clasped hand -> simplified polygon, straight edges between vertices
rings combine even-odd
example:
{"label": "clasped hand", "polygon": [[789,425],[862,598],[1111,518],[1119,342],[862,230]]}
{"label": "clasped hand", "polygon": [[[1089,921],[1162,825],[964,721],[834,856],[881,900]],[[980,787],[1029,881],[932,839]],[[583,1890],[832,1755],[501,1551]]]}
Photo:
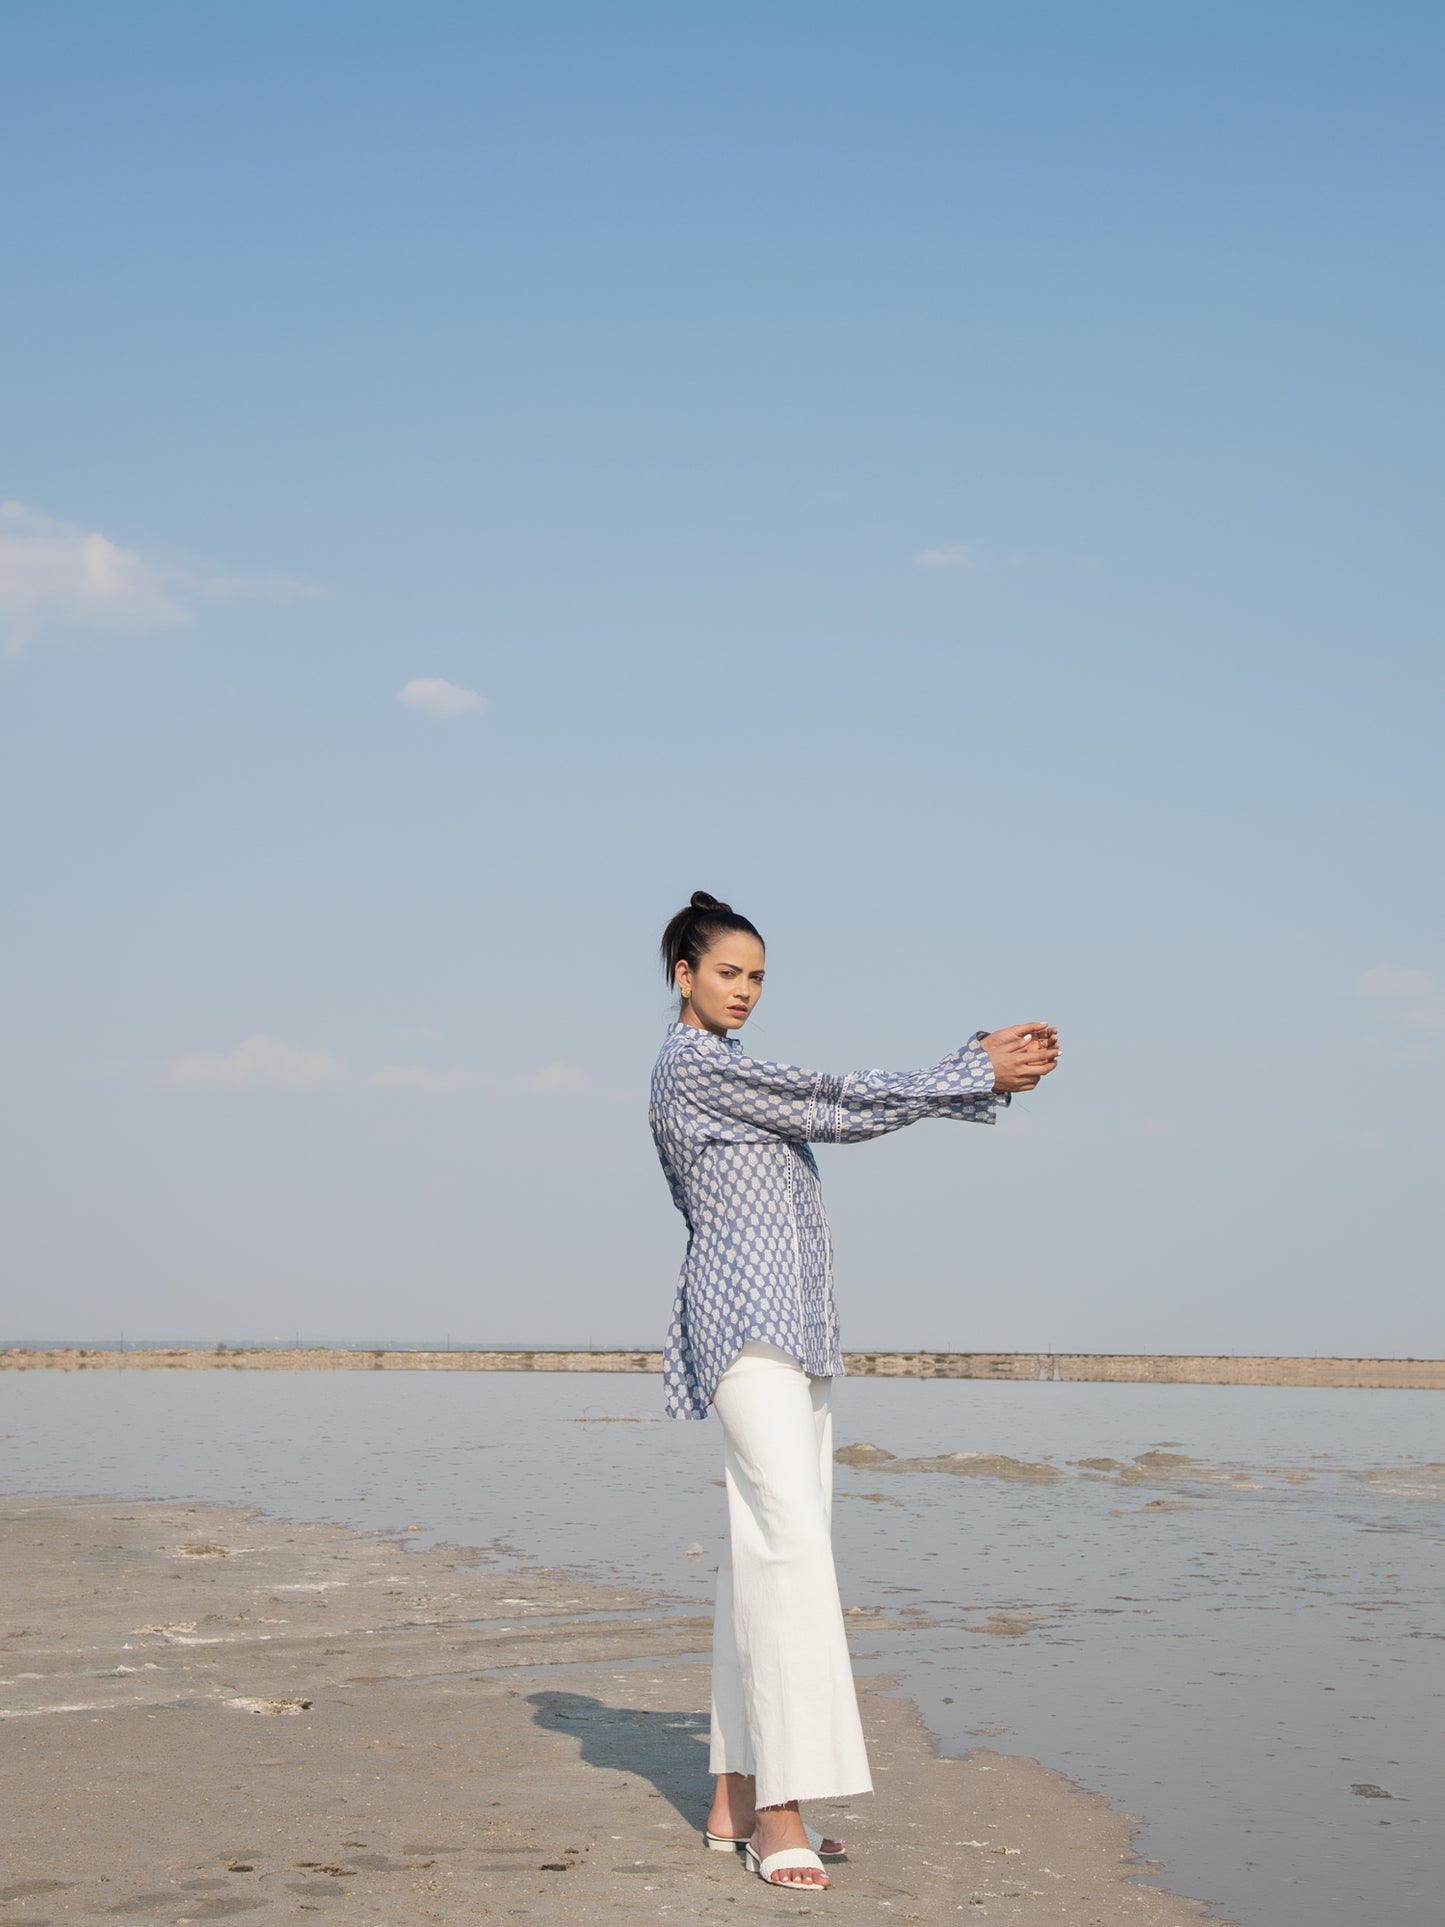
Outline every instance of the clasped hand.
{"label": "clasped hand", "polygon": [[1034,1089],[1042,1078],[1056,1067],[1060,1054],[1057,1029],[1047,1023],[1013,1025],[987,1034],[980,1041],[994,1068],[995,1090],[1002,1092],[1020,1092]]}

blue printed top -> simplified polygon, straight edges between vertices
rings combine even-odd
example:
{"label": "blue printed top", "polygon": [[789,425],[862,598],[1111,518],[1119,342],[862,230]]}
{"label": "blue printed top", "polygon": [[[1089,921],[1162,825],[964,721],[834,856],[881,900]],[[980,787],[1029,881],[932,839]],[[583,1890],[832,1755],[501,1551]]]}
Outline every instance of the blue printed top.
{"label": "blue printed top", "polygon": [[982,1031],[931,1069],[907,1073],[867,1070],[840,1077],[750,1057],[737,1039],[678,1022],[671,1025],[654,1068],[649,1116],[656,1147],[674,1199],[688,1226],[688,1244],[664,1356],[665,1407],[672,1417],[704,1418],[722,1374],[748,1341],[768,1341],[795,1356],[811,1376],[843,1375],[832,1286],[831,1245],[811,1143],[848,1143],[876,1137],[932,1116],[993,1124],[998,1104],[990,1058],[981,1046]]}

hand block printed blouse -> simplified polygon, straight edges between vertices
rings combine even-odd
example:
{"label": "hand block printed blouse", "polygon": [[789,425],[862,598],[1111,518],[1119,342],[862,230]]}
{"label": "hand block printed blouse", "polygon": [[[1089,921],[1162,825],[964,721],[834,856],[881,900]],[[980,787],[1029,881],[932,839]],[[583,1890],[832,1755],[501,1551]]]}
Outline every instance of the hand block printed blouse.
{"label": "hand block printed blouse", "polygon": [[832,1286],[831,1245],[811,1143],[852,1143],[883,1135],[930,1116],[993,1124],[1000,1099],[993,1091],[993,1067],[977,1036],[930,1069],[905,1074],[869,1069],[841,1077],[749,1057],[739,1040],[678,1022],[668,1032],[653,1072],[649,1115],[655,1143],[673,1199],[688,1225],[688,1244],[664,1356],[665,1407],[672,1417],[704,1418],[722,1374],[748,1341],[766,1341],[790,1353],[814,1376],[843,1375]]}

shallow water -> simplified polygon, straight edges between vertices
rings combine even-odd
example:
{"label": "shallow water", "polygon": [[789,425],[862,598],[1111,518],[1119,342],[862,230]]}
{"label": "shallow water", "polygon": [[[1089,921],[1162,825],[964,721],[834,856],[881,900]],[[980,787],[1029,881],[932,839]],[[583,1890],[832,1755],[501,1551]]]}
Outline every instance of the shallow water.
{"label": "shallow water", "polygon": [[[870,1441],[901,1460],[970,1452],[998,1455],[986,1472],[964,1459],[911,1470],[882,1458],[838,1468],[837,1547],[845,1606],[854,1607],[862,1669],[895,1672],[948,1752],[980,1745],[1037,1756],[1147,1819],[1140,1846],[1163,1861],[1169,1885],[1210,1899],[1243,1927],[1421,1927],[1438,1919],[1445,1815],[1445,1465],[1438,1394],[1231,1387],[996,1384],[851,1379],[836,1389],[838,1445]],[[200,1498],[370,1527],[418,1527],[418,1539],[497,1544],[545,1562],[602,1569],[690,1601],[708,1594],[724,1525],[716,1426],[659,1421],[654,1381],[625,1375],[106,1372],[5,1374],[0,1394],[0,1480],[6,1490]],[[870,1607],[917,1623],[867,1636]]]}

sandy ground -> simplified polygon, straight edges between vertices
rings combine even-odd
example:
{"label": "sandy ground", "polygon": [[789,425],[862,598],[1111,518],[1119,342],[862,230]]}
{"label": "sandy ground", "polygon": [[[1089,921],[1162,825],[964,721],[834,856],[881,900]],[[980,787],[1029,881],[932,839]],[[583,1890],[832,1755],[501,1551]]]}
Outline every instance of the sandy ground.
{"label": "sandy ground", "polygon": [[1129,1819],[1037,1762],[980,1751],[963,1761],[936,1758],[911,1702],[886,1694],[887,1680],[861,1681],[878,1793],[811,1812],[851,1845],[827,1893],[811,1896],[767,1888],[732,1856],[703,1850],[708,1620],[573,1574],[509,1567],[481,1548],[410,1549],[404,1538],[179,1503],[0,1498],[0,1924],[23,1927],[115,1917],[138,1925],[254,1916],[259,1926],[315,1912],[340,1923],[457,1923],[529,1917],[564,1923],[692,1918],[726,1922],[808,1913],[843,1923],[956,1919],[1077,1927],[1181,1927],[1213,1916],[1137,1877],[1162,1878],[1131,1853]]}

